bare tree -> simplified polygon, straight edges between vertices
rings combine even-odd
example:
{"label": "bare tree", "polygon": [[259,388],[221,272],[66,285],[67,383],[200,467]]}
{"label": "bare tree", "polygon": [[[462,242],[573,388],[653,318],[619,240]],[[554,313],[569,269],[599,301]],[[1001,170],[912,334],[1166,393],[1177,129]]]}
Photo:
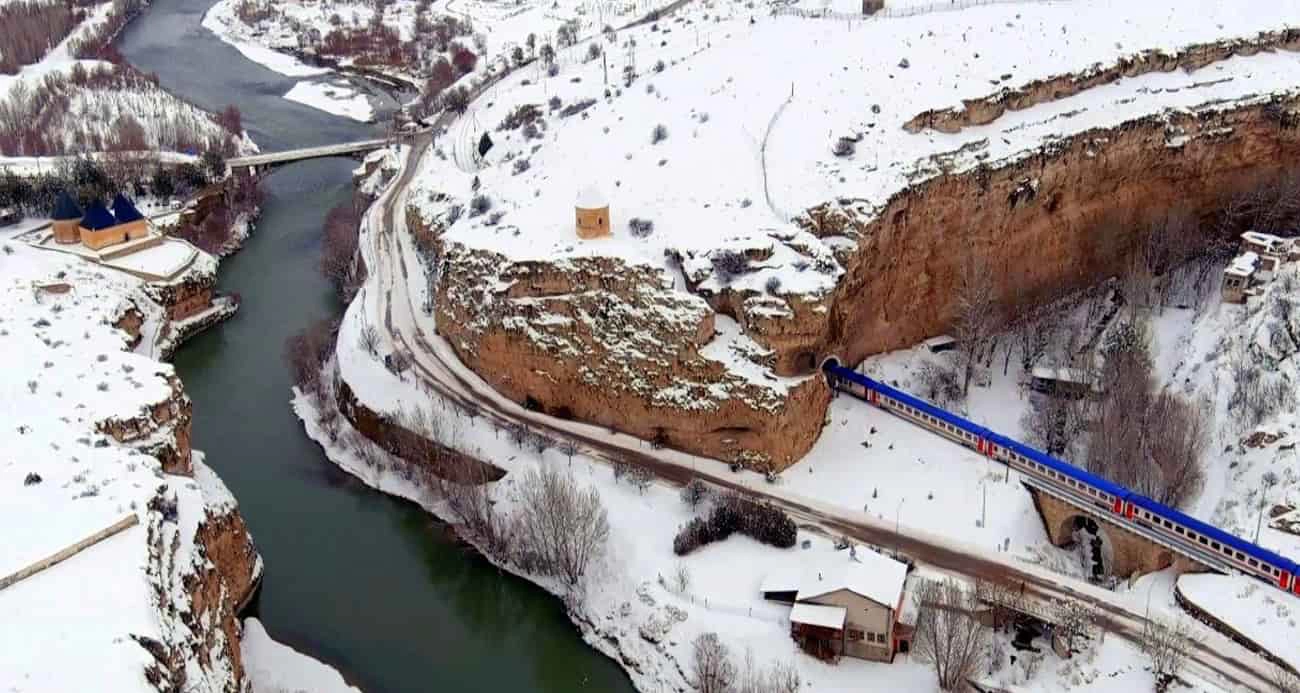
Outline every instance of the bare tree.
{"label": "bare tree", "polygon": [[361,330],[359,336],[359,345],[368,353],[372,356],[377,356],[379,345],[379,334],[377,329],[372,325],[365,325]]}
{"label": "bare tree", "polygon": [[530,441],[532,447],[538,454],[539,458],[544,457],[544,453],[555,445],[555,440],[543,433],[539,432],[532,435]]}
{"label": "bare tree", "polygon": [[560,453],[565,455],[571,464],[573,457],[579,453],[580,449],[578,445],[574,440],[566,438],[560,442],[557,448]]}
{"label": "bare tree", "polygon": [[1153,620],[1148,622],[1141,639],[1141,649],[1151,662],[1151,669],[1155,677],[1155,690],[1159,693],[1166,691],[1182,670],[1191,648],[1190,628],[1183,620],[1168,621]]}
{"label": "bare tree", "polygon": [[693,684],[700,693],[729,693],[737,678],[737,668],[731,658],[729,648],[724,644],[716,633],[710,632],[699,635],[692,643],[692,664]]}
{"label": "bare tree", "polygon": [[561,576],[572,585],[577,585],[586,572],[591,561],[603,551],[609,534],[609,524],[598,494],[592,487],[581,491],[571,476],[549,467],[544,467],[528,472],[520,486],[519,527],[519,540],[532,551],[536,552],[539,566],[544,572]]}
{"label": "bare tree", "polygon": [[1056,636],[1062,640],[1070,653],[1078,652],[1080,640],[1090,640],[1097,636],[1098,613],[1091,605],[1080,600],[1068,599],[1053,603],[1053,617],[1056,624]]}
{"label": "bare tree", "polygon": [[458,456],[444,461],[444,467],[449,471],[439,482],[440,490],[448,506],[459,520],[464,528],[471,532],[492,556],[501,556],[509,541],[510,535],[508,518],[497,512],[488,487],[489,477],[485,466],[471,459]]}
{"label": "bare tree", "polygon": [[681,493],[682,500],[694,511],[708,497],[709,488],[701,479],[694,478],[684,486]]}
{"label": "bare tree", "polygon": [[654,482],[654,474],[648,469],[639,465],[633,465],[628,471],[628,477],[631,484],[642,494]]}
{"label": "bare tree", "polygon": [[517,446],[522,448],[527,441],[529,440],[531,433],[528,427],[519,423],[512,423],[508,425],[507,430],[510,440]]}
{"label": "bare tree", "polygon": [[942,582],[922,581],[914,594],[918,610],[913,646],[918,657],[933,664],[940,688],[949,691],[961,689],[978,668],[988,640],[988,631],[972,614],[978,604],[972,592],[967,592],[955,580],[949,579]]}
{"label": "bare tree", "polygon": [[962,380],[961,393],[963,397],[968,393],[970,382],[994,329],[994,290],[991,274],[986,261],[972,250],[964,257],[958,283],[952,322],[953,336],[957,339],[961,357]]}
{"label": "bare tree", "polygon": [[1275,664],[1271,674],[1271,680],[1278,693],[1300,693],[1300,675],[1293,671],[1283,666]]}

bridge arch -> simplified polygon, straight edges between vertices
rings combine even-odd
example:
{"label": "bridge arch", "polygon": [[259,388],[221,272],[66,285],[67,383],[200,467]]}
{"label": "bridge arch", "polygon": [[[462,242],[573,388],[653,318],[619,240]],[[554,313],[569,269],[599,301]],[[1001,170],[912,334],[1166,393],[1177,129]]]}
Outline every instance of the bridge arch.
{"label": "bridge arch", "polygon": [[1056,545],[1065,548],[1074,547],[1081,568],[1088,579],[1097,580],[1115,574],[1116,564],[1116,547],[1106,524],[1088,515],[1081,513],[1069,513],[1061,520],[1053,534]]}

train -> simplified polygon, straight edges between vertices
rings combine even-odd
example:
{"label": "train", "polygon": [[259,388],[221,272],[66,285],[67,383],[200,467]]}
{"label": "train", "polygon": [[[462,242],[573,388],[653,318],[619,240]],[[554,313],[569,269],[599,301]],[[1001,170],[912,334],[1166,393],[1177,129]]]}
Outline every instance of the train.
{"label": "train", "polygon": [[1155,543],[1226,574],[1244,574],[1300,596],[1300,566],[1289,559],[1024,444],[844,366],[832,357],[821,366],[832,388],[890,412],[910,422],[1019,471],[1026,485],[1078,507],[1093,509],[1096,514]]}

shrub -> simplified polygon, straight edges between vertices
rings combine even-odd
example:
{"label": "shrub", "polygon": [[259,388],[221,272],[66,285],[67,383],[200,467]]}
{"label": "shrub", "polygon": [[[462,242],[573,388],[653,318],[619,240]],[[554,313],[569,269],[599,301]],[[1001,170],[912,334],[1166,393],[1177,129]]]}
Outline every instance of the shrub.
{"label": "shrub", "polygon": [[749,267],[749,260],[743,253],[732,250],[721,250],[714,253],[711,257],[711,262],[715,273],[721,283],[728,284],[738,275],[747,271]]}
{"label": "shrub", "polygon": [[647,238],[653,231],[653,221],[634,217],[629,220],[629,232],[633,237],[640,238]]}
{"label": "shrub", "polygon": [[653,70],[658,73],[661,72],[666,68],[665,64],[663,60],[658,60],[655,64]]}
{"label": "shrub", "polygon": [[774,275],[766,279],[765,288],[768,293],[775,295],[781,290],[782,282],[779,276]]}
{"label": "shrub", "polygon": [[448,207],[446,214],[446,225],[449,226],[453,225],[462,215],[464,211],[464,207],[459,204],[453,204]]}
{"label": "shrub", "polygon": [[562,108],[559,113],[560,117],[569,117],[577,114],[587,109],[596,103],[596,99],[583,99]]}
{"label": "shrub", "polygon": [[548,101],[549,110],[554,111],[560,108],[562,104],[562,102],[559,96],[552,96]]}
{"label": "shrub", "polygon": [[668,138],[668,129],[662,124],[657,124],[652,131],[652,144],[657,144]]}
{"label": "shrub", "polygon": [[832,153],[838,157],[847,157],[855,154],[855,143],[853,139],[846,137],[839,137],[832,149]]}
{"label": "shrub", "polygon": [[490,198],[484,194],[478,194],[472,198],[470,205],[470,219],[485,213],[490,209],[492,204]]}
{"label": "shrub", "polygon": [[594,41],[589,44],[587,54],[588,61],[597,59],[601,56],[602,50],[600,46],[597,42]]}
{"label": "shrub", "polygon": [[485,221],[485,225],[490,226],[496,226],[504,216],[504,212],[500,211],[496,211],[491,213]]}
{"label": "shrub", "polygon": [[530,122],[524,126],[521,132],[525,139],[540,139],[542,135],[536,122]]}
{"label": "shrub", "polygon": [[680,529],[674,540],[674,552],[678,555],[684,555],[709,543],[725,539],[735,532],[740,532],[760,542],[780,548],[789,548],[795,545],[797,538],[797,527],[792,519],[780,508],[738,495],[729,495],[720,500],[706,520],[694,518]]}
{"label": "shrub", "polygon": [[541,116],[542,112],[539,106],[535,104],[520,104],[508,114],[498,127],[499,130],[514,130],[531,123]]}
{"label": "shrub", "polygon": [[514,175],[518,175],[530,169],[530,161],[526,158],[520,158],[515,160],[512,167],[512,171]]}

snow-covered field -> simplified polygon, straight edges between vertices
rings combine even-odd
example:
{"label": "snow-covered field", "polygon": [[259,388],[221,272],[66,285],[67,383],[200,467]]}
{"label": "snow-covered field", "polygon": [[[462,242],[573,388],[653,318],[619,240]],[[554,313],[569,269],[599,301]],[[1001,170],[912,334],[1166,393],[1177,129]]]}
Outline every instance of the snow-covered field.
{"label": "snow-covered field", "polygon": [[1300,651],[1295,646],[1300,636],[1297,620],[1300,616],[1300,600],[1287,598],[1276,590],[1244,577],[1199,574],[1182,576],[1178,581],[1178,588],[1187,599],[1206,611],[1214,614],[1242,634],[1286,661],[1294,668],[1300,671]]}
{"label": "snow-covered field", "polygon": [[[183,581],[207,563],[192,544],[197,527],[205,518],[234,511],[236,501],[195,451],[193,478],[164,474],[159,459],[136,448],[160,441],[148,438],[121,445],[97,427],[107,420],[131,420],[170,398],[173,367],[155,360],[161,345],[148,337],[135,352],[127,350],[127,335],[111,325],[127,307],[136,306],[147,320],[142,332],[155,336],[164,317],[162,309],[147,296],[139,280],[68,255],[33,249],[6,234],[0,241],[0,345],[7,357],[0,375],[0,412],[6,423],[0,433],[0,487],[4,488],[0,520],[7,529],[0,545],[0,577],[15,572],[127,517],[139,517],[136,525],[48,569],[0,591],[0,666],[7,690],[32,692],[86,690],[150,691],[143,670],[155,660],[131,635],[150,638],[170,646],[193,635],[178,615],[190,611]],[[190,656],[180,663],[194,681],[205,681],[219,689],[229,674],[214,650],[210,666]],[[174,560],[164,570],[152,554],[149,538],[156,534],[166,547],[175,542]],[[155,498],[173,499],[177,513],[165,519]],[[171,435],[166,427],[154,436]]]}

